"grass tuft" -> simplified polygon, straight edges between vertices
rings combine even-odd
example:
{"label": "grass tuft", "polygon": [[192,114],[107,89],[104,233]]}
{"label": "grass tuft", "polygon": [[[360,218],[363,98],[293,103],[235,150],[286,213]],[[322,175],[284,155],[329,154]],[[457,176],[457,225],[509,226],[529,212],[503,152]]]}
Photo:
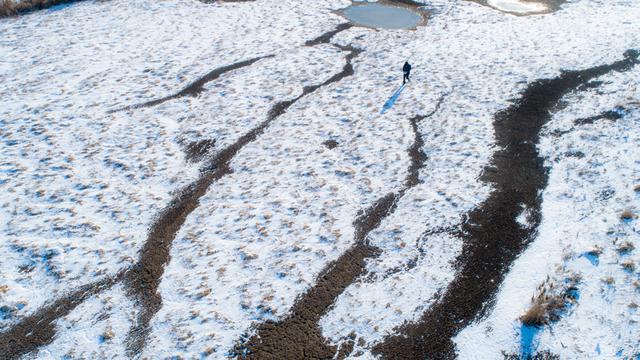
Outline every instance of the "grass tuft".
{"label": "grass tuft", "polygon": [[626,210],[621,213],[620,218],[623,220],[632,220],[638,217],[636,215],[630,210]]}
{"label": "grass tuft", "polygon": [[622,262],[621,265],[625,270],[632,272],[634,272],[636,268],[636,266],[634,262],[630,260],[629,260]]}
{"label": "grass tuft", "polygon": [[636,248],[635,247],[632,242],[626,241],[625,240],[617,249],[618,253],[622,255],[627,254],[634,250]]}
{"label": "grass tuft", "polygon": [[577,285],[581,279],[580,274],[573,274],[565,280],[565,286],[559,288],[547,278],[543,284],[538,287],[538,295],[532,298],[532,304],[528,311],[519,318],[524,325],[531,326],[543,326],[559,320],[563,313],[578,300],[576,299]]}

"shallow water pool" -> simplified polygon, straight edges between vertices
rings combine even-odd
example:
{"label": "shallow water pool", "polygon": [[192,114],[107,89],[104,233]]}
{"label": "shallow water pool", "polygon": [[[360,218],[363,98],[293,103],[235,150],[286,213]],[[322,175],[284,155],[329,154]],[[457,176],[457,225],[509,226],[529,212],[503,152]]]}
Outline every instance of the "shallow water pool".
{"label": "shallow water pool", "polygon": [[355,24],[376,28],[393,29],[407,29],[416,27],[423,22],[423,17],[419,14],[407,8],[387,5],[376,3],[366,3],[364,4],[354,4],[341,11],[341,14]]}

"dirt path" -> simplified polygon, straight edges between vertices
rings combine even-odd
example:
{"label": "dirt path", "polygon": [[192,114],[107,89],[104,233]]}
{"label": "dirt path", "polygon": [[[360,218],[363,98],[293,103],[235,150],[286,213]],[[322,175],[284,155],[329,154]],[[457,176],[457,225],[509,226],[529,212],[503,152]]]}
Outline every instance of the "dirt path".
{"label": "dirt path", "polygon": [[379,256],[381,250],[369,244],[367,237],[372,230],[376,229],[385,218],[394,212],[398,201],[411,188],[419,183],[418,172],[427,158],[421,149],[424,144],[418,128],[419,122],[435,114],[439,109],[446,96],[442,96],[434,109],[429,115],[413,117],[410,121],[414,134],[414,142],[408,150],[411,159],[406,180],[406,186],[396,193],[389,193],[380,198],[358,216],[353,224],[355,229],[354,245],[336,260],[330,263],[317,277],[316,284],[296,301],[288,317],[278,322],[268,321],[258,326],[256,335],[236,346],[235,356],[256,359],[332,359],[337,353],[339,358],[346,356],[350,351],[348,344],[343,350],[327,344],[317,323],[344,290],[366,272],[366,260]]}
{"label": "dirt path", "polygon": [[116,283],[120,281],[124,272],[121,273],[112,278],[107,278],[94,283],[83,286],[77,290],[58,300],[42,308],[35,313],[25,318],[7,332],[0,334],[0,354],[2,359],[18,359],[23,355],[36,350],[40,347],[49,344],[53,339],[56,332],[54,321],[69,314],[74,309],[88,298],[101,292],[109,289]]}
{"label": "dirt path", "polygon": [[350,52],[346,56],[346,63],[341,71],[326,81],[320,84],[303,88],[303,92],[298,97],[275,104],[269,112],[266,120],[240,138],[234,143],[220,152],[205,165],[198,180],[185,188],[159,216],[151,228],[148,238],[140,253],[140,260],[126,275],[130,295],[140,304],[141,310],[137,322],[132,328],[130,332],[128,347],[128,352],[132,355],[140,352],[144,347],[145,340],[148,334],[151,318],[157,313],[163,301],[157,291],[165,266],[169,262],[171,245],[178,231],[184,223],[188,215],[198,207],[200,198],[204,195],[213,183],[231,172],[230,163],[238,152],[246,145],[253,141],[267,129],[273,121],[286,112],[288,108],[304,97],[323,87],[338,81],[353,74],[352,59],[359,54],[361,50],[350,47],[343,47]]}
{"label": "dirt path", "polygon": [[[545,79],[534,82],[525,90],[517,103],[496,115],[494,123],[496,144],[499,149],[494,155],[490,167],[486,169],[482,179],[495,189],[487,200],[469,214],[468,221],[463,225],[464,243],[462,252],[457,261],[459,272],[440,300],[423,315],[419,322],[400,327],[398,335],[390,337],[373,349],[375,353],[389,359],[451,359],[456,357],[452,337],[491,307],[495,295],[508,269],[516,258],[534,238],[540,221],[541,192],[547,184],[547,169],[543,167],[543,160],[536,151],[540,130],[551,118],[550,110],[567,93],[578,88],[594,78],[615,71],[626,71],[638,63],[637,52],[627,51],[624,59],[611,64],[578,71],[568,71],[553,79]],[[515,220],[525,205],[532,215],[529,219],[531,226],[525,229]]]}
{"label": "dirt path", "polygon": [[0,4],[0,18],[9,16],[18,15],[22,15],[28,13],[53,7],[54,6],[79,2],[84,0],[30,0],[32,1],[14,2],[7,1]]}
{"label": "dirt path", "polygon": [[[67,315],[87,298],[106,290],[122,280],[127,284],[129,295],[142,306],[136,323],[132,326],[127,347],[130,355],[137,354],[143,349],[151,318],[160,309],[162,300],[157,291],[164,268],[170,259],[169,255],[172,241],[189,214],[197,208],[199,200],[206,192],[212,183],[231,172],[229,165],[238,151],[261,135],[270,124],[297,101],[323,87],[354,74],[351,61],[362,51],[350,46],[336,46],[349,53],[345,56],[346,63],[341,71],[321,84],[303,88],[303,93],[294,99],[282,101],[274,105],[269,112],[266,120],[209,160],[201,170],[201,175],[195,182],[184,188],[158,216],[152,226],[146,242],[140,252],[140,260],[128,270],[120,272],[117,276],[92,284],[86,285],[19,322],[8,331],[0,335],[0,354],[8,354],[7,358],[17,358],[50,343],[55,335],[54,321]],[[203,85],[227,72],[250,65],[267,56],[252,59],[216,69],[172,96],[143,104],[127,107],[127,109],[156,105],[171,98],[190,95],[196,95],[203,91]],[[35,323],[40,328],[36,331],[31,330]],[[338,32],[348,29],[341,27]]]}
{"label": "dirt path", "polygon": [[309,47],[318,45],[323,44],[328,44],[335,35],[341,32],[349,29],[354,26],[350,23],[343,23],[338,25],[335,29],[327,32],[312,40],[307,41],[304,45]]}
{"label": "dirt path", "polygon": [[197,96],[204,91],[204,85],[207,83],[215,80],[225,73],[249,66],[260,60],[273,57],[275,55],[268,55],[238,62],[233,64],[217,68],[203,76],[175,94],[158,99],[139,104],[132,105],[117,109],[108,111],[110,113],[140,108],[157,106],[158,105],[171,100],[187,96]]}

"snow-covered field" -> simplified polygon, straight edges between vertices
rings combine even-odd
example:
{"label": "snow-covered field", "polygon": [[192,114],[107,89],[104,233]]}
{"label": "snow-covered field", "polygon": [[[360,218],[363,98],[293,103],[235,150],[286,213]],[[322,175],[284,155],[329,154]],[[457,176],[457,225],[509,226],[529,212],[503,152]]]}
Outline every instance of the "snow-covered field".
{"label": "snow-covered field", "polygon": [[[407,191],[368,239],[382,254],[365,262],[367,275],[350,284],[318,322],[327,342],[338,345],[356,337],[352,358],[374,358],[371,348],[404,323],[418,320],[454,278],[463,240],[452,230],[494,190],[479,178],[495,151],[493,121],[534,80],[558,76],[562,69],[583,69],[620,60],[627,49],[640,49],[640,3],[634,0],[579,0],[565,2],[557,12],[548,12],[545,3],[488,0],[488,7],[471,1],[432,0],[425,7],[432,13],[428,24],[413,31],[353,27],[336,34],[330,43],[363,49],[352,62],[355,73],[301,98],[232,158],[232,172],[213,184],[178,231],[158,290],[164,302],[152,321],[142,358],[225,358],[242,336],[252,335],[261,321],[282,319],[299,297],[313,286],[319,273],[353,244],[357,214],[386,194],[404,189],[414,134],[409,118],[431,113],[442,98],[441,106],[418,126],[426,160],[419,172],[420,183]],[[81,286],[129,269],[137,260],[154,220],[180,190],[200,177],[203,162],[186,161],[185,143],[214,140],[210,155],[225,149],[268,118],[274,104],[299,97],[305,87],[322,84],[343,69],[348,51],[330,44],[304,45],[346,21],[334,12],[351,4],[348,0],[227,2],[208,4],[193,0],[114,0],[82,2],[0,20],[0,336],[44,305]],[[527,355],[546,350],[563,358],[636,358],[640,352],[638,316],[640,224],[640,66],[628,72],[603,75],[600,86],[568,93],[543,130],[538,148],[549,170],[548,186],[542,193],[542,221],[535,239],[510,269],[491,309],[454,338],[460,359],[500,359],[506,354]],[[28,358],[127,358],[126,341],[139,309],[123,281],[92,297],[55,322],[57,332],[52,342],[24,356]],[[577,278],[577,298],[559,319],[537,329],[523,327],[520,319],[545,280],[559,287]],[[173,95],[216,68],[263,56],[270,56],[207,83],[198,97],[179,97],[155,106],[111,111]],[[392,109],[381,115],[380,108],[401,83],[400,67],[406,59],[413,64],[412,80]],[[615,120],[592,118],[606,112],[618,114]],[[338,143],[332,150],[323,145],[328,139]],[[517,17],[513,13],[544,13]]]}

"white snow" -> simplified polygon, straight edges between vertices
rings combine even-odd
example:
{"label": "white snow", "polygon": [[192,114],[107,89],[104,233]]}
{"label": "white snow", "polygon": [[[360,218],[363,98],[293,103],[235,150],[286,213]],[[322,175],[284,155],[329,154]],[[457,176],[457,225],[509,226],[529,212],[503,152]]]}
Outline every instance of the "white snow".
{"label": "white snow", "polygon": [[[178,233],[159,289],[164,304],[154,319],[143,357],[223,358],[238,339],[264,320],[282,318],[324,267],[352,245],[356,214],[387,193],[402,190],[410,160],[406,151],[415,141],[409,118],[430,113],[442,97],[440,110],[419,124],[427,160],[420,172],[421,183],[406,192],[394,211],[368,238],[383,254],[367,262],[369,281],[359,280],[349,286],[319,322],[324,336],[337,345],[353,333],[362,341],[351,356],[370,358],[369,349],[403,322],[417,320],[453,278],[462,240],[445,231],[454,227],[493,190],[479,179],[495,150],[492,123],[496,112],[506,108],[532,80],[557,76],[561,69],[585,68],[620,60],[625,50],[640,47],[640,6],[632,0],[566,2],[558,12],[521,18],[467,1],[433,0],[429,6],[435,10],[427,25],[414,31],[380,31],[356,27],[336,35],[332,42],[364,49],[353,62],[355,74],[301,99],[233,159],[233,172],[212,185]],[[346,53],[328,44],[305,48],[304,43],[346,21],[332,12],[352,3],[346,0],[305,2],[276,0],[209,4],[188,0],[85,1],[60,9],[0,20],[0,81],[0,248],[0,332],[66,292],[133,265],[155,216],[169,203],[175,192],[198,177],[199,164],[185,162],[183,143],[214,139],[216,151],[224,148],[264,120],[274,103],[298,97],[304,87],[321,83],[342,70]],[[639,71],[604,76],[602,87],[565,96],[567,107],[557,110],[539,145],[550,169],[538,236],[512,267],[488,316],[462,331],[455,339],[461,358],[502,358],[501,352],[520,353],[519,319],[546,276],[559,283],[574,272],[582,275],[579,301],[562,319],[535,335],[536,349],[552,351],[563,358],[632,357],[638,350],[638,314],[629,306],[637,296],[637,275],[620,266],[625,260],[640,265],[637,250],[622,254],[617,250],[625,240],[639,247],[638,220],[620,221],[622,210],[640,211],[638,151]],[[90,299],[57,323],[57,337],[31,357],[125,358],[124,341],[137,310],[120,285]],[[109,113],[114,109],[172,95],[215,68],[266,55],[274,55],[208,83],[200,96],[178,98],[157,106]],[[407,58],[413,65],[412,81],[389,112],[379,116],[380,108],[401,83],[400,67]],[[538,2],[492,1],[488,4],[509,12],[541,12]],[[627,109],[622,119],[575,126],[574,121],[621,107]],[[584,254],[597,246],[603,249],[596,266]],[[330,151],[321,143],[334,139],[339,145]],[[529,226],[527,208],[520,215],[522,226]],[[106,342],[99,339],[110,329],[114,336]]]}
{"label": "white snow", "polygon": [[[535,336],[533,347],[539,351],[549,350],[563,358],[633,358],[637,356],[640,344],[637,337],[639,316],[634,306],[640,286],[636,271],[628,271],[621,265],[628,261],[637,265],[640,258],[637,251],[623,252],[619,250],[624,242],[629,242],[637,247],[640,242],[638,221],[622,221],[619,216],[627,208],[637,209],[640,205],[640,196],[633,190],[640,178],[639,151],[636,145],[640,142],[638,77],[640,69],[636,68],[633,72],[615,73],[595,80],[605,82],[600,88],[568,95],[563,100],[569,105],[553,116],[539,147],[552,169],[543,202],[543,220],[538,238],[514,265],[499,293],[495,307],[488,317],[461,332],[456,339],[460,357],[475,356],[488,359],[499,359],[501,351],[517,354],[521,353],[520,324],[518,319],[528,308],[537,286],[548,276],[556,283],[561,284],[571,274],[580,274],[582,279],[578,286],[579,298],[577,303],[561,320],[546,327]],[[615,121],[599,120],[590,125],[574,125],[574,120],[599,114],[619,106],[629,107],[629,112],[622,119]],[[601,249],[602,254],[596,257],[588,253],[595,249]],[[570,129],[568,133],[558,136],[553,133]],[[571,156],[577,151],[583,153],[582,157]]]}

